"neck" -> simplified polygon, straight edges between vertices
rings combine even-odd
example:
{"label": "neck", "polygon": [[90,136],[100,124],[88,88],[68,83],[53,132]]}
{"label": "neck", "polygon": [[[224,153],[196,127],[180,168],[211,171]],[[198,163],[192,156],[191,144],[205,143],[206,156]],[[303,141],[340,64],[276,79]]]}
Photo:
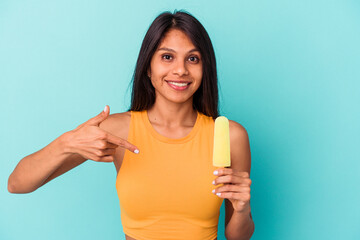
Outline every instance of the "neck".
{"label": "neck", "polygon": [[185,103],[171,103],[167,102],[163,104],[160,99],[157,99],[153,106],[147,111],[150,122],[160,125],[169,127],[173,127],[192,126],[195,124],[197,117],[197,111],[193,109],[193,103],[191,98]]}

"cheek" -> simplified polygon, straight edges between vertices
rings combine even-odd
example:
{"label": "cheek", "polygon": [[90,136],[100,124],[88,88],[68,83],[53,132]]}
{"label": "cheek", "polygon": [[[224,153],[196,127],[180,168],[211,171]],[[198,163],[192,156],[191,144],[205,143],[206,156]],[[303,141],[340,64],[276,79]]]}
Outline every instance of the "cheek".
{"label": "cheek", "polygon": [[193,73],[193,77],[197,80],[198,80],[198,81],[202,79],[203,74],[203,70],[202,67],[196,67],[198,68],[194,69]]}
{"label": "cheek", "polygon": [[165,66],[161,64],[157,64],[156,62],[153,64],[151,64],[151,69],[152,77],[154,77],[158,79],[159,78],[161,78],[167,75],[169,71],[169,69]]}

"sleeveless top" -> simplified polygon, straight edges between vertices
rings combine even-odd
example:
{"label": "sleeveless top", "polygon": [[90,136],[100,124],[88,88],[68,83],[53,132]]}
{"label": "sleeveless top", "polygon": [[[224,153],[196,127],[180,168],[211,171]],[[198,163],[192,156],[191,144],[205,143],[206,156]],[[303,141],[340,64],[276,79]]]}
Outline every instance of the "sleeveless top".
{"label": "sleeveless top", "polygon": [[125,149],[124,158],[116,179],[116,188],[120,204],[121,218],[124,234],[139,240],[182,240],[186,239],[199,240],[212,240],[216,238],[220,211],[223,199],[213,194],[212,190],[216,188],[211,182],[217,177],[212,172],[218,168],[212,165],[212,158],[214,130],[214,119],[198,112],[196,123],[189,134],[182,138],[176,139],[168,138],[158,133],[152,126],[148,118],[147,110],[138,112],[132,111],[129,131],[127,140],[139,148],[140,154],[135,154]]}

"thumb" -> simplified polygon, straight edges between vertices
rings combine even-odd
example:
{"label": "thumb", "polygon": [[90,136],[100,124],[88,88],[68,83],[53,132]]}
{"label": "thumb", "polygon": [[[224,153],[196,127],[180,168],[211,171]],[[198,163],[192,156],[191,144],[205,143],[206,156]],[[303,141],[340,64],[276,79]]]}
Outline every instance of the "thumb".
{"label": "thumb", "polygon": [[110,110],[108,105],[106,105],[104,109],[101,113],[96,116],[92,118],[87,121],[87,125],[94,125],[98,126],[101,122],[105,120],[109,115]]}

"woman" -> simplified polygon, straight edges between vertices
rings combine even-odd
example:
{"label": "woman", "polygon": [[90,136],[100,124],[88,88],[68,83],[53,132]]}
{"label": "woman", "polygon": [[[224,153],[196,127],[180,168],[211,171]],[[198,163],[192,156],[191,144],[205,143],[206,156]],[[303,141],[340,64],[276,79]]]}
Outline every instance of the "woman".
{"label": "woman", "polygon": [[218,94],[215,56],[209,36],[201,24],[190,14],[183,12],[165,12],[157,17],[148,30],[141,47],[134,75],[131,107],[128,112],[111,114],[108,105],[100,114],[61,136],[39,151],[23,158],[9,177],[8,190],[13,193],[26,193],[31,192],[87,160],[103,162],[114,162],[117,172],[116,186],[120,202],[122,224],[127,240],[140,239],[216,239],[219,213],[223,198],[226,206],[225,233],[227,239],[249,239],[255,229],[250,210],[250,149],[246,130],[240,124],[230,120],[231,168],[216,168],[212,166],[212,155],[214,120],[218,115]]}

